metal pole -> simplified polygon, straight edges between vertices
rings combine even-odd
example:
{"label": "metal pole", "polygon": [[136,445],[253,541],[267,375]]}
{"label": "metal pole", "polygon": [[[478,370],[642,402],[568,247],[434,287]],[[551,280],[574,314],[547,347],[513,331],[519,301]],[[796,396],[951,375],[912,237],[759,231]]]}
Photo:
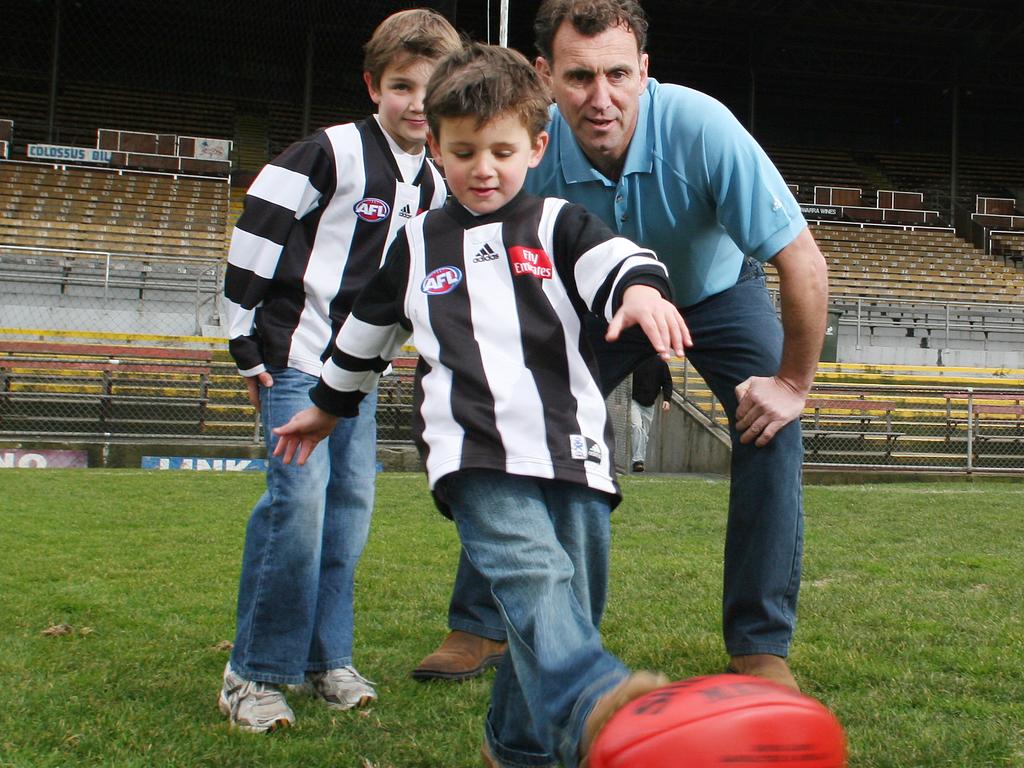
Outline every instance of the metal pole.
{"label": "metal pole", "polygon": [[950,196],[950,223],[955,226],[955,216],[958,187],[958,132],[960,116],[959,111],[959,84],[954,81],[951,90],[952,101],[951,118],[951,137]]}
{"label": "metal pole", "polygon": [[314,19],[311,14],[307,28],[305,75],[303,100],[302,135],[306,137],[310,132],[311,112],[315,43]]}
{"label": "metal pole", "polygon": [[47,128],[47,141],[52,143],[55,139],[55,120],[61,37],[61,12],[62,0],[53,0],[54,15],[49,96]]}
{"label": "metal pole", "polygon": [[862,348],[861,339],[862,308],[862,297],[857,297],[857,319],[856,342],[856,349],[860,350]]}
{"label": "metal pole", "polygon": [[509,4],[508,0],[501,0],[500,7],[499,41],[500,47],[507,47],[508,41],[508,14]]}
{"label": "metal pole", "polygon": [[967,387],[967,394],[968,398],[967,403],[967,458],[966,469],[969,474],[973,470],[973,448],[974,426],[973,391],[973,387]]}

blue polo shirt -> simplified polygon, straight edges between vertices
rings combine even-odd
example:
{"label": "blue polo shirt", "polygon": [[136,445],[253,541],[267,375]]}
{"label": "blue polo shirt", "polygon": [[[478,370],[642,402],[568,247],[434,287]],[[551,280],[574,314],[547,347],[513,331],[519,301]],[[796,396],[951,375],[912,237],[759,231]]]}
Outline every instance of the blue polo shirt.
{"label": "blue polo shirt", "polygon": [[686,307],[735,285],[746,255],[767,262],[807,227],[799,206],[767,155],[724,105],[699,91],[650,79],[640,99],[637,126],[628,150],[621,178],[616,184],[594,168],[583,153],[556,106],[552,105],[549,147],[539,166],[527,174],[526,189],[535,194],[559,197],[587,206],[615,231],[652,250],[668,267],[679,306]]}

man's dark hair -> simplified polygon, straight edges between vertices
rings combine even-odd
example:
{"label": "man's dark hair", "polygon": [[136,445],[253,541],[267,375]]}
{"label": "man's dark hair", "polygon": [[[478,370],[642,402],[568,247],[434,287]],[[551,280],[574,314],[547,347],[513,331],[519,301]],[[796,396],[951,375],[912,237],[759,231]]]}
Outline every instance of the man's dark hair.
{"label": "man's dark hair", "polygon": [[648,23],[644,9],[634,0],[544,0],[537,12],[534,25],[535,43],[539,55],[549,61],[553,61],[552,48],[554,36],[563,22],[568,21],[577,32],[585,36],[594,36],[616,26],[622,25],[632,32],[636,39],[639,52],[644,52],[646,47]]}

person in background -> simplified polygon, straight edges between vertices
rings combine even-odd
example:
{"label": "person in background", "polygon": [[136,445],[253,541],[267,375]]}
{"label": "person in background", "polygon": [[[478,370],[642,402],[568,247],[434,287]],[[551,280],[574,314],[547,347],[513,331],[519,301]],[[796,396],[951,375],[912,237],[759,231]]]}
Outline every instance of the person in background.
{"label": "person in background", "polygon": [[353,667],[354,575],[366,541],[374,502],[376,459],[375,393],[363,400],[357,417],[341,423],[301,468],[273,459],[273,429],[310,404],[309,390],[317,381],[338,329],[350,312],[356,295],[378,270],[387,247],[407,221],[421,211],[440,206],[446,199],[445,181],[424,155],[428,127],[422,107],[427,81],[439,58],[461,45],[459,36],[442,15],[425,8],[393,13],[378,26],[365,47],[363,79],[378,113],[362,121],[325,128],[294,144],[263,168],[252,184],[231,239],[224,290],[231,353],[248,388],[250,401],[260,409],[268,447],[267,490],[253,509],[246,531],[238,595],[236,636],[217,702],[232,727],[262,733],[295,723],[283,689],[311,692],[330,707],[345,710],[376,699],[376,689]]}
{"label": "person in background", "polygon": [[630,419],[632,443],[632,472],[641,473],[645,471],[646,453],[655,404],[659,394],[662,396],[661,407],[664,412],[670,411],[673,383],[671,373],[666,362],[655,355],[642,363],[633,371],[632,378],[630,409]]}

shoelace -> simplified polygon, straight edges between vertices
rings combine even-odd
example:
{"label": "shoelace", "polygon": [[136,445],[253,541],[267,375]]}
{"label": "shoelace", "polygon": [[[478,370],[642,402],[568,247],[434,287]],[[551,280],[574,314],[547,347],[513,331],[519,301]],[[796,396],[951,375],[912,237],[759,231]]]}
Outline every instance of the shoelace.
{"label": "shoelace", "polygon": [[376,683],[364,677],[351,666],[345,666],[345,667],[334,669],[327,672],[325,676],[328,676],[343,683],[348,682],[360,682],[369,685],[376,685]]}
{"label": "shoelace", "polygon": [[281,691],[275,687],[259,681],[253,681],[243,680],[241,684],[236,688],[237,694],[235,701],[240,702],[245,698],[251,695],[259,702],[267,701],[274,699],[283,698]]}

